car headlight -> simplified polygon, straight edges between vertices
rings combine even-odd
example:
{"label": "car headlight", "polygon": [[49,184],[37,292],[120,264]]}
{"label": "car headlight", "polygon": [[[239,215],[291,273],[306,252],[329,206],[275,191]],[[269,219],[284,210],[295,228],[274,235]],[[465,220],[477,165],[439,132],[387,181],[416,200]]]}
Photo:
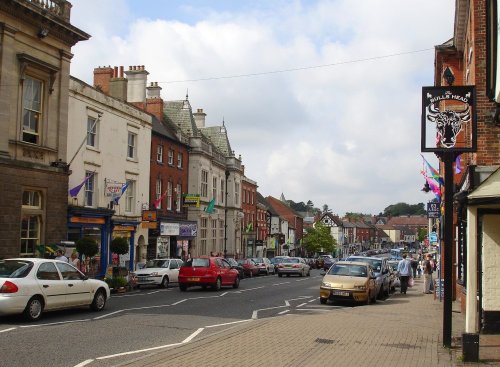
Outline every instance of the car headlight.
{"label": "car headlight", "polygon": [[154,277],[157,276],[158,276],[158,272],[153,272],[149,275]]}
{"label": "car headlight", "polygon": [[327,282],[323,282],[322,281],[321,286],[327,288],[331,288],[331,283]]}
{"label": "car headlight", "polygon": [[362,291],[366,290],[366,285],[354,285],[354,289],[357,290],[364,290]]}

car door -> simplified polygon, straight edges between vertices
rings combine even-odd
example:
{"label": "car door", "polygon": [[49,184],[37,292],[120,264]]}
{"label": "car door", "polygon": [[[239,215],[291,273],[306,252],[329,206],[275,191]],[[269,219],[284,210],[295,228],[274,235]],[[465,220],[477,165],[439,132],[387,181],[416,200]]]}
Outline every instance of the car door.
{"label": "car door", "polygon": [[177,261],[178,260],[173,259],[171,261],[170,259],[169,270],[169,276],[170,282],[177,283],[178,281],[179,269],[179,265]]}
{"label": "car door", "polygon": [[55,263],[62,276],[62,280],[65,285],[66,289],[66,303],[68,306],[89,305],[92,301],[92,297],[91,288],[89,282],[85,280],[85,276],[81,273],[74,267],[67,263]]}
{"label": "car door", "polygon": [[64,307],[66,302],[66,286],[62,280],[60,275],[54,263],[52,262],[42,262],[37,269],[36,278],[37,282],[45,300],[45,310],[48,310],[56,308]]}

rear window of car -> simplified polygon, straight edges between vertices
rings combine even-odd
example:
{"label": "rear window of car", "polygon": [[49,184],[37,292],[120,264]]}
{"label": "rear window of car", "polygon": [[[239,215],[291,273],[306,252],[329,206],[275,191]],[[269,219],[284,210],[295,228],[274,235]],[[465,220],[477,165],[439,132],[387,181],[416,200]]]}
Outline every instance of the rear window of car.
{"label": "rear window of car", "polygon": [[185,261],[184,266],[189,267],[209,267],[210,263],[210,260],[205,258],[196,258],[192,259],[189,259],[186,263]]}
{"label": "rear window of car", "polygon": [[0,277],[7,278],[23,278],[27,276],[30,271],[33,267],[34,263],[30,261],[16,260],[0,260]]}
{"label": "rear window of car", "polygon": [[350,256],[349,260],[352,261],[359,261],[368,263],[373,267],[374,271],[379,272],[380,272],[382,264],[382,260],[377,259],[373,258],[374,259],[366,258],[351,258]]}
{"label": "rear window of car", "polygon": [[300,261],[299,259],[295,258],[286,258],[281,262],[288,263],[299,263]]}

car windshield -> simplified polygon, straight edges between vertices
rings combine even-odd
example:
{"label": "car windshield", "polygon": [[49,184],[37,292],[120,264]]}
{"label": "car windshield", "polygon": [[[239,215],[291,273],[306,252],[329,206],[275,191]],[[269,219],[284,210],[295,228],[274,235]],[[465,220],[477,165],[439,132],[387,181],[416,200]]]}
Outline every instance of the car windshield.
{"label": "car windshield", "polygon": [[357,261],[366,262],[370,264],[375,272],[380,272],[381,270],[382,262],[383,261],[375,258],[360,258],[350,257],[349,260],[352,261]]}
{"label": "car windshield", "polygon": [[18,260],[0,260],[0,277],[7,278],[25,278],[32,268],[34,264],[30,261]]}
{"label": "car windshield", "polygon": [[252,261],[255,263],[262,263],[264,262],[263,258],[252,258]]}
{"label": "car windshield", "polygon": [[210,262],[209,259],[205,258],[195,258],[193,259],[189,259],[184,265],[184,266],[189,267],[209,267]]}
{"label": "car windshield", "polygon": [[298,263],[300,262],[299,259],[295,258],[286,258],[285,260],[284,258],[282,262],[285,263]]}
{"label": "car windshield", "polygon": [[146,263],[145,268],[157,268],[168,267],[168,260],[154,259],[156,260],[150,260]]}
{"label": "car windshield", "polygon": [[338,264],[331,267],[328,273],[330,275],[348,276],[359,277],[366,277],[367,275],[367,267],[362,265],[361,265]]}

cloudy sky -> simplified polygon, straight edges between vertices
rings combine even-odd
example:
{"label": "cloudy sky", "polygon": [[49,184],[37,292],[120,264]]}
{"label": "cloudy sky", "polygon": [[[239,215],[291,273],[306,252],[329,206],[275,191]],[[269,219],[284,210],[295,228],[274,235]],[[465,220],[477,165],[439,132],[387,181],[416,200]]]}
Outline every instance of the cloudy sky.
{"label": "cloudy sky", "polygon": [[[257,181],[261,194],[278,197],[282,194],[296,202],[311,200],[317,208],[327,204],[334,213],[357,212],[377,214],[390,205],[400,202],[414,204],[431,200],[433,195],[421,192],[424,182],[420,152],[420,119],[421,87],[433,84],[434,46],[445,42],[453,36],[454,0],[309,0],[296,1],[274,0],[168,0],[72,0],[72,24],[93,36],[73,48],[72,75],[92,85],[93,69],[99,66],[144,65],[150,74],[147,82],[159,82],[164,100],[183,100],[188,90],[192,109],[203,108],[207,115],[207,126],[226,124],[231,144],[237,156],[241,154],[247,177]],[[436,166],[434,156],[426,155],[427,159]]]}

